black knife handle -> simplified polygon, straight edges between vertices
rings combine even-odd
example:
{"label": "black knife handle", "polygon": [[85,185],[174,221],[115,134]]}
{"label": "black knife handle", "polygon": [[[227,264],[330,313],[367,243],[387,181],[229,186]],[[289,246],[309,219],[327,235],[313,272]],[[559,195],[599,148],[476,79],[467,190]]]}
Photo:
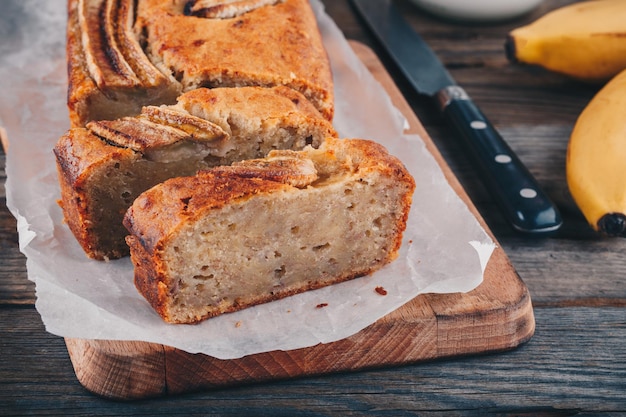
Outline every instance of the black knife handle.
{"label": "black knife handle", "polygon": [[541,189],[536,180],[503,139],[494,127],[461,87],[457,86],[443,88],[436,96],[445,119],[451,124],[464,139],[475,159],[485,184],[509,221],[517,231],[535,234],[543,234],[553,232],[561,226],[562,220],[557,208]]}

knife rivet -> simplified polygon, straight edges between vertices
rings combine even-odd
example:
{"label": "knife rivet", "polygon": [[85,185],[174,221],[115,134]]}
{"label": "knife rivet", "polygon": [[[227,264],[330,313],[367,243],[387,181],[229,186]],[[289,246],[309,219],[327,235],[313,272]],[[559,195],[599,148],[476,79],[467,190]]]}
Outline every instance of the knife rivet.
{"label": "knife rivet", "polygon": [[470,123],[470,126],[474,129],[485,129],[487,126],[488,125],[484,122],[479,120],[475,120]]}
{"label": "knife rivet", "polygon": [[537,191],[533,189],[528,188],[524,188],[520,190],[520,195],[525,198],[533,198],[537,196]]}
{"label": "knife rivet", "polygon": [[494,159],[498,163],[504,164],[509,163],[513,160],[512,159],[509,155],[503,154],[497,154]]}

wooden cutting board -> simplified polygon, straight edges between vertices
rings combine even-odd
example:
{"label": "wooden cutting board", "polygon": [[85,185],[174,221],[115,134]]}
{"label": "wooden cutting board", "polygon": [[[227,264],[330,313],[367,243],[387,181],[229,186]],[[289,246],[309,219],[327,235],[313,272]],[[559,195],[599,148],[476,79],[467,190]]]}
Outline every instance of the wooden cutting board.
{"label": "wooden cutting board", "polygon": [[[502,249],[497,247],[487,266],[483,283],[473,291],[463,294],[431,294],[421,295],[353,336],[331,343],[289,351],[277,351],[252,355],[237,360],[222,360],[202,354],[192,354],[170,347],[152,343],[65,338],[66,344],[77,378],[84,387],[97,394],[114,399],[138,399],[225,387],[239,384],[399,365],[435,359],[512,349],[530,339],[535,327],[533,310],[528,290],[516,273]],[[359,57],[385,88],[395,104],[408,119],[411,133],[417,133],[423,137],[428,148],[440,165],[451,185],[486,229],[486,225],[435,147],[417,118],[372,50],[360,43],[352,42],[352,46]]]}

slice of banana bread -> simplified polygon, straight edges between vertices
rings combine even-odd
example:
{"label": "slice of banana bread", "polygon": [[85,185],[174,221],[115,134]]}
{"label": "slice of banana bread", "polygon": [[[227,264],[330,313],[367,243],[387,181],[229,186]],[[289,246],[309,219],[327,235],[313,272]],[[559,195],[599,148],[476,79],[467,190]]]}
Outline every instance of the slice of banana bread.
{"label": "slice of banana bread", "polygon": [[317,148],[326,137],[337,135],[332,127],[301,94],[287,87],[264,88],[258,87],[236,88],[198,89],[182,95],[175,106],[146,106],[139,116],[106,121],[92,121],[84,128],[72,128],[59,140],[54,149],[61,188],[61,204],[66,222],[88,256],[95,259],[112,259],[128,255],[128,247],[124,240],[127,231],[122,224],[123,215],[139,193],[171,177],[193,175],[199,170],[221,165],[228,165],[239,160],[263,157],[273,149],[303,149],[307,144]]}
{"label": "slice of banana bread", "polygon": [[201,172],[195,176],[171,179],[140,194],[126,214],[124,222],[130,233],[127,238],[135,271],[135,286],[167,323],[195,323],[214,316],[355,278],[373,272],[397,257],[411,204],[415,182],[399,160],[391,155],[380,145],[367,140],[330,138],[318,149],[308,147],[301,151],[272,151],[267,158],[242,162]]}

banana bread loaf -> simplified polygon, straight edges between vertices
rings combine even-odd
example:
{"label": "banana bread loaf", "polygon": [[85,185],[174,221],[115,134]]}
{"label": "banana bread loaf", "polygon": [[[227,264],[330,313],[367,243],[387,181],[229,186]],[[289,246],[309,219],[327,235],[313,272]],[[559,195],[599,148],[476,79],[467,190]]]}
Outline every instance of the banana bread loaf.
{"label": "banana bread loaf", "polygon": [[61,187],[61,204],[66,222],[88,256],[95,259],[112,259],[128,255],[128,247],[124,240],[127,231],[122,224],[124,213],[139,194],[154,185],[171,177],[193,175],[199,170],[221,165],[228,165],[239,160],[263,157],[273,149],[303,149],[307,144],[317,148],[327,136],[337,136],[331,125],[303,95],[287,87],[280,86],[272,88],[255,87],[199,89],[183,94],[175,106],[146,106],[138,116],[105,121],[91,121],[86,128],[72,128],[59,140],[54,149]]}
{"label": "banana bread loaf", "polygon": [[69,84],[68,103],[72,127],[82,127],[91,120],[108,120],[136,114],[146,105],[174,104],[177,97],[183,92],[202,87],[287,86],[300,92],[310,100],[328,121],[333,117],[333,87],[329,61],[323,45],[315,17],[308,0],[265,0],[243,1],[213,0],[68,0],[67,51]]}
{"label": "banana bread loaf", "polygon": [[214,316],[355,278],[373,272],[397,257],[411,204],[415,183],[401,162],[376,143],[364,140],[328,138],[318,150],[308,146],[302,151],[272,151],[267,158],[241,162],[200,172],[195,176],[170,179],[140,194],[126,214],[124,223],[130,233],[127,238],[135,271],[135,286],[167,323],[195,323]]}

